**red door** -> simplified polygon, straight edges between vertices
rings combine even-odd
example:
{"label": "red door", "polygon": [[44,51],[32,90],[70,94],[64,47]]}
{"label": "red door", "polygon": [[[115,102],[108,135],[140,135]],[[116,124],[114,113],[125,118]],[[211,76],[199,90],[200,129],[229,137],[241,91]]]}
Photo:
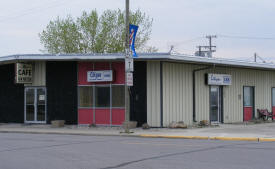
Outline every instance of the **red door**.
{"label": "red door", "polygon": [[243,103],[244,109],[243,120],[245,121],[249,121],[253,119],[254,115],[254,87],[246,86],[243,89]]}
{"label": "red door", "polygon": [[273,119],[275,119],[275,88],[272,88],[272,109],[273,115]]}
{"label": "red door", "polygon": [[248,121],[252,120],[253,116],[253,107],[244,107],[244,121]]}

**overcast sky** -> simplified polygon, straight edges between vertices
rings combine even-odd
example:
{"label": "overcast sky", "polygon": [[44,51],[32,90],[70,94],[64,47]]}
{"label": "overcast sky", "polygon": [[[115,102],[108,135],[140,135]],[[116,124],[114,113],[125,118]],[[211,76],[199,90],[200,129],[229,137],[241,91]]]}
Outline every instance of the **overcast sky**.
{"label": "overcast sky", "polygon": [[[216,57],[221,57],[245,59],[253,60],[253,55],[255,51],[263,58],[268,61],[275,60],[275,24],[274,20],[275,12],[275,1],[271,0],[130,0],[130,10],[140,9],[154,19],[151,38],[149,44],[158,48],[160,52],[168,52],[171,45],[175,45],[175,51],[180,53],[189,54],[194,54],[197,45],[207,45],[206,35],[217,35],[218,37],[212,41],[217,47],[217,52],[213,55]],[[90,12],[94,8],[100,13],[107,9],[125,9],[125,0],[23,0],[11,0],[7,1],[1,0],[0,5],[0,56],[16,54],[39,53],[43,47],[40,43],[38,35],[46,26],[50,20],[54,20],[57,16],[64,17],[69,14],[75,17],[80,16],[83,10]],[[222,35],[231,36],[229,38]],[[248,37],[247,39],[241,37]]]}

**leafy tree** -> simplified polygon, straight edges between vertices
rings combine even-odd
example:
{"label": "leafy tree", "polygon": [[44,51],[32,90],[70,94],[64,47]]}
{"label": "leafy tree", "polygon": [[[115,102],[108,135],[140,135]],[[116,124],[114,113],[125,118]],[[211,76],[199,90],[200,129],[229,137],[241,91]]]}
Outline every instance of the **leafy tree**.
{"label": "leafy tree", "polygon": [[[103,14],[99,16],[96,10],[93,10],[89,13],[84,11],[81,16],[74,20],[71,16],[67,16],[66,18],[62,19],[58,17],[55,21],[50,21],[45,30],[44,30],[39,34],[40,40],[43,45],[48,53],[116,53],[124,51],[125,37],[125,16],[124,12],[118,9],[119,10],[107,10],[103,12]],[[151,47],[146,45],[150,37],[153,19],[148,16],[144,13],[139,10],[134,12],[130,12],[130,23],[140,26],[136,38],[135,45],[137,51],[146,52],[155,52],[158,50],[154,47]]]}

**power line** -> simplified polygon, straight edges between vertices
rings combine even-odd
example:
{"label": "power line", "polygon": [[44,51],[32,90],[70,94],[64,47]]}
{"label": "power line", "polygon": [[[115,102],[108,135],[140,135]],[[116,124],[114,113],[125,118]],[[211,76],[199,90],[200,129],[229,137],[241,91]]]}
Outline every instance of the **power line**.
{"label": "power line", "polygon": [[202,37],[198,37],[191,39],[183,41],[172,43],[172,46],[176,47],[174,46],[180,46],[180,45],[188,43],[193,42],[200,39],[201,39],[205,38],[201,36]]}
{"label": "power line", "polygon": [[218,34],[219,37],[223,38],[238,39],[246,39],[261,40],[275,40],[275,37],[256,37],[242,36],[227,35],[224,35]]}
{"label": "power line", "polygon": [[[63,0],[64,1],[56,0],[49,3],[45,4],[39,6],[24,10],[16,14],[12,14],[5,16],[0,16],[0,22],[2,22],[10,19],[14,19],[24,16],[34,13],[43,11],[44,10],[56,7],[64,4],[68,2],[69,1]],[[46,4],[46,8],[45,6]]]}
{"label": "power line", "polygon": [[193,42],[200,39],[205,38],[203,37],[197,37],[192,39],[191,39],[179,42],[176,42],[168,44],[170,48],[170,52],[173,52],[171,51],[175,52],[175,48],[181,45],[188,43]]}
{"label": "power line", "polygon": [[188,43],[201,39],[205,38],[203,37],[198,37],[191,39],[179,42],[175,43],[174,45],[176,46]]}

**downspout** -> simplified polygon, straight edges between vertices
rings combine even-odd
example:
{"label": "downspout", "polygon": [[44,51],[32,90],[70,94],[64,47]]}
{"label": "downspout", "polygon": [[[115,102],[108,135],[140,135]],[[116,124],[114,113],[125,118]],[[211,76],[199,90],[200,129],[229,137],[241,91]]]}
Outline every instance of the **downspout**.
{"label": "downspout", "polygon": [[160,119],[160,126],[163,127],[163,63],[164,62],[160,61],[160,114],[161,112]]}
{"label": "downspout", "polygon": [[[212,66],[210,66],[206,67],[197,69],[194,69],[192,72],[193,84],[192,88],[193,92],[193,122],[197,122],[196,119],[196,92],[195,88],[196,84],[195,75],[196,75],[195,73],[199,71],[206,70],[212,68]],[[215,65],[214,66],[215,68]]]}

